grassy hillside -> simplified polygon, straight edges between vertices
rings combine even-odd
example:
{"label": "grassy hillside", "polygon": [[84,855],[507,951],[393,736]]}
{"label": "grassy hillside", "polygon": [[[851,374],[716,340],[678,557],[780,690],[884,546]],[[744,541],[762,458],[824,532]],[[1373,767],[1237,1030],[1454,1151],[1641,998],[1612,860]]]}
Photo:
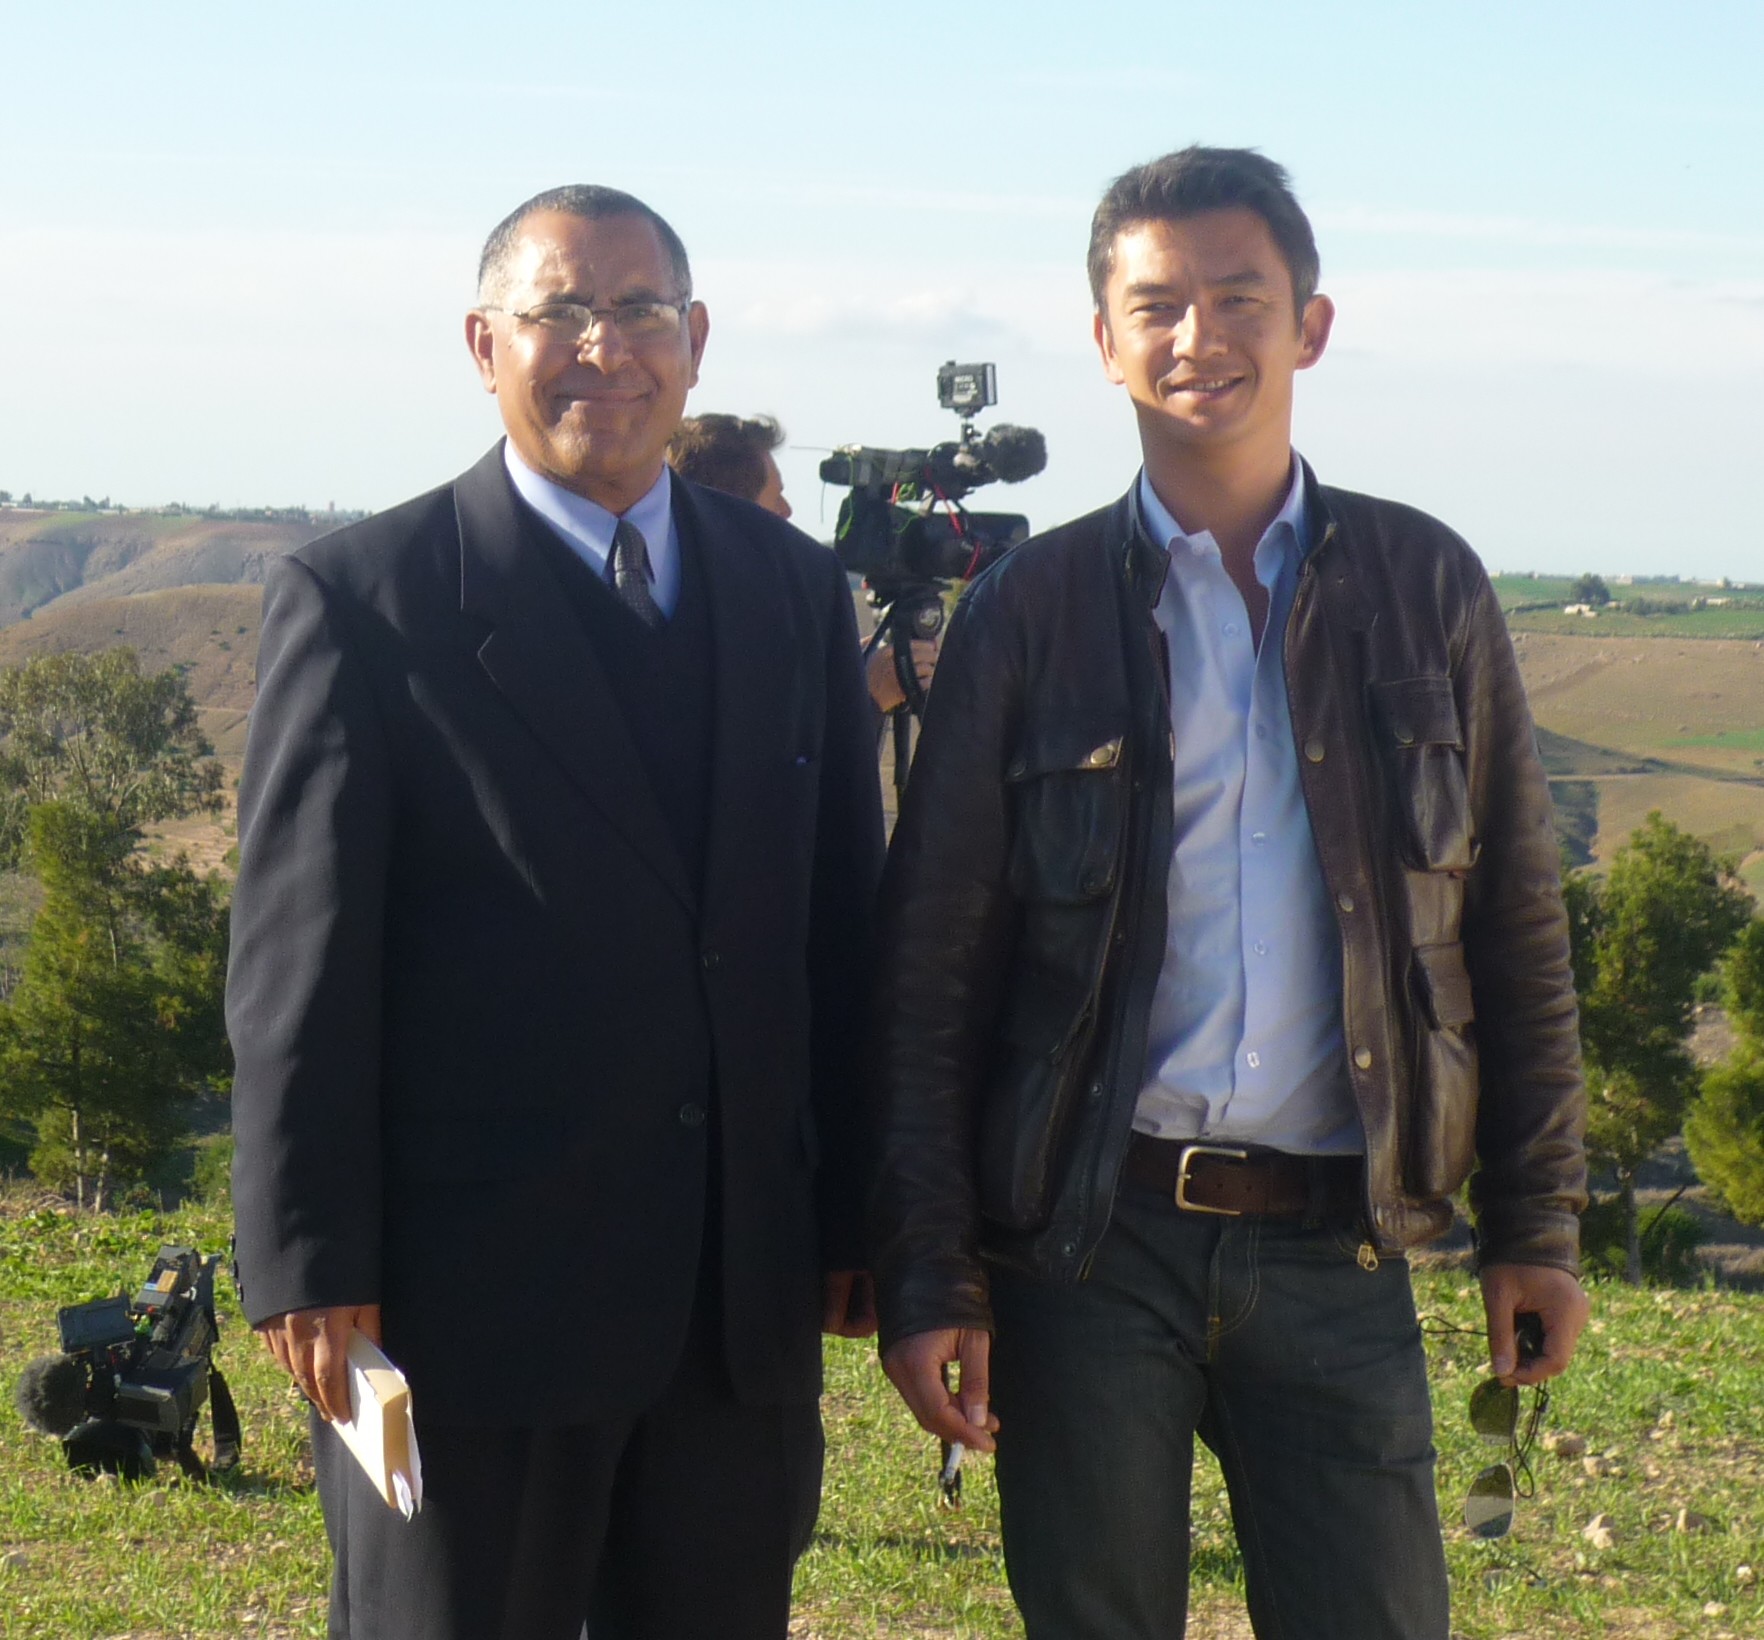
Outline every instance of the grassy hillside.
{"label": "grassy hillside", "polygon": [[1575,577],[1507,574],[1490,578],[1513,631],[1553,633],[1566,636],[1651,637],[1764,640],[1764,588],[1646,578],[1628,582],[1612,580],[1607,588],[1613,602],[1590,615],[1564,613],[1564,606],[1575,598]]}
{"label": "grassy hillside", "polygon": [[1654,808],[1740,862],[1752,890],[1764,897],[1764,646],[1746,642],[1568,636],[1523,631],[1515,633],[1515,646],[1540,731],[1540,746],[1556,789],[1560,830],[1593,861],[1605,862]]}
{"label": "grassy hillside", "polygon": [[1764,639],[1764,601],[1749,604],[1693,610],[1687,607],[1669,612],[1643,614],[1617,609],[1602,609],[1593,617],[1566,614],[1558,607],[1543,611],[1515,611],[1508,620],[1514,632],[1544,632],[1572,636],[1594,633],[1601,637],[1673,638],[1702,640],[1737,639],[1756,641]]}
{"label": "grassy hillside", "polygon": [[[1453,1631],[1467,1640],[1728,1640],[1764,1634],[1764,1595],[1754,1570],[1764,1552],[1764,1296],[1737,1292],[1595,1288],[1594,1318],[1573,1368],[1555,1387],[1547,1430],[1582,1436],[1585,1453],[1535,1454],[1536,1493],[1520,1504],[1513,1537],[1495,1545],[1471,1540],[1458,1517],[1469,1478],[1495,1455],[1471,1433],[1466,1401],[1485,1371],[1479,1337],[1480,1311],[1473,1282],[1463,1271],[1422,1268],[1416,1274],[1436,1410],[1439,1497],[1453,1593]],[[204,1487],[164,1473],[142,1486],[84,1482],[67,1473],[57,1447],[5,1408],[0,1433],[0,1632],[24,1640],[109,1636],[141,1640],[285,1640],[322,1636],[328,1563],[303,1417],[279,1370],[244,1329],[230,1281],[219,1282],[220,1360],[238,1400],[245,1436],[241,1471]],[[794,1637],[808,1640],[1021,1640],[1004,1579],[991,1464],[970,1465],[962,1510],[940,1509],[933,1480],[936,1452],[882,1379],[872,1343],[829,1341],[826,1488],[817,1532],[797,1571]],[[25,1362],[53,1347],[56,1309],[140,1280],[162,1239],[220,1250],[230,1229],[224,1208],[85,1219],[19,1190],[0,1190],[0,1379],[11,1385]],[[1248,1640],[1239,1560],[1219,1469],[1203,1452],[1195,1475],[1194,1640]],[[1595,1516],[1609,1517],[1612,1546],[1596,1549],[1581,1534]]]}

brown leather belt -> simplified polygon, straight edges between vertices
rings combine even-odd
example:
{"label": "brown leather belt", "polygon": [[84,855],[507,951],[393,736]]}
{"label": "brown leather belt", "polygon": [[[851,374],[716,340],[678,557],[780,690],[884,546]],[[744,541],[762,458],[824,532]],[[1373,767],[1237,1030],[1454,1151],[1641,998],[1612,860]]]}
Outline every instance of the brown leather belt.
{"label": "brown leather belt", "polygon": [[1246,1147],[1160,1139],[1133,1132],[1123,1170],[1126,1181],[1170,1197],[1179,1210],[1231,1216],[1322,1217],[1359,1211],[1362,1159],[1356,1156],[1305,1156]]}

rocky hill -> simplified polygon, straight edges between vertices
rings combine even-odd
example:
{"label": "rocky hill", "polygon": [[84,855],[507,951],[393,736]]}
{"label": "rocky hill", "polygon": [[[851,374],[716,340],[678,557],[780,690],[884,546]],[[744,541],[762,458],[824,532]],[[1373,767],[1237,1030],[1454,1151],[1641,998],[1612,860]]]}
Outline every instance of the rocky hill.
{"label": "rocky hill", "polygon": [[262,583],[265,562],[326,532],[329,523],[257,522],[180,514],[138,513],[85,513],[0,509],[0,627],[66,603],[109,599],[185,586]]}

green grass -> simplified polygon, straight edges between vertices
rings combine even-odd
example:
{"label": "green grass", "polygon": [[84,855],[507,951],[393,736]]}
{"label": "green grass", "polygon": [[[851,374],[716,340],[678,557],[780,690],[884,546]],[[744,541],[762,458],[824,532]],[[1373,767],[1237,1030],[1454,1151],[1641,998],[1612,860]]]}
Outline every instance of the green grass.
{"label": "green grass", "polygon": [[1764,726],[1741,730],[1722,730],[1711,734],[1680,736],[1665,742],[1670,746],[1713,748],[1759,753],[1764,753]]}
{"label": "green grass", "polygon": [[[1764,1595],[1735,1574],[1764,1560],[1764,1295],[1600,1287],[1579,1361],[1555,1393],[1549,1428],[1585,1435],[1595,1464],[1538,1455],[1537,1490],[1505,1544],[1474,1543],[1454,1524],[1463,1487],[1489,1454],[1469,1433],[1464,1405],[1483,1368],[1476,1339],[1430,1334],[1455,1630],[1467,1640],[1549,1635],[1554,1640],[1764,1635]],[[327,1557],[299,1411],[275,1369],[244,1331],[230,1292],[222,1292],[222,1360],[240,1402],[247,1449],[242,1477],[204,1488],[164,1474],[143,1487],[81,1482],[65,1473],[56,1447],[5,1412],[0,1424],[0,1634],[24,1640],[125,1636],[130,1640],[321,1636]],[[1004,1586],[990,1468],[971,1465],[963,1510],[940,1509],[933,1484],[934,1449],[885,1388],[869,1346],[835,1342],[829,1352],[827,1487],[819,1532],[798,1573],[798,1615],[802,1640],[1021,1635]],[[0,1199],[0,1375],[10,1385],[26,1360],[53,1347],[55,1308],[139,1280],[161,1239],[224,1245],[225,1216],[208,1209],[85,1220],[14,1195]],[[1203,1459],[1196,1484],[1194,1639],[1245,1636],[1239,1571],[1218,1469]],[[1460,1327],[1477,1325],[1480,1307],[1462,1272],[1419,1270],[1416,1281],[1423,1311]],[[1614,1519],[1616,1546],[1599,1553],[1580,1532],[1601,1511]],[[1710,1519],[1713,1529],[1689,1535],[1671,1529],[1681,1508]],[[1712,1600],[1729,1608],[1717,1619],[1702,1614]]]}
{"label": "green grass", "polygon": [[1579,577],[1515,574],[1496,574],[1489,577],[1500,606],[1506,611],[1522,605],[1549,604],[1558,607],[1571,600],[1574,583]]}

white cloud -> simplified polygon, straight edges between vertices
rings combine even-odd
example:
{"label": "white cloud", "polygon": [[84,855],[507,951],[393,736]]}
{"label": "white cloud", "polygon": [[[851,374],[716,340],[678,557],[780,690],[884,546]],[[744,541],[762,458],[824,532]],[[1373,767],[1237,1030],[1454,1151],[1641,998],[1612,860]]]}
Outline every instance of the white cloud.
{"label": "white cloud", "polygon": [[1701,281],[1640,272],[1595,270],[1547,272],[1449,271],[1357,272],[1327,282],[1339,308],[1332,347],[1342,354],[1365,353],[1421,365],[1448,363],[1503,374],[1522,382],[1525,371],[1544,365],[1579,365],[1617,370],[1637,384],[1649,379],[1733,378],[1764,369],[1764,281]]}

